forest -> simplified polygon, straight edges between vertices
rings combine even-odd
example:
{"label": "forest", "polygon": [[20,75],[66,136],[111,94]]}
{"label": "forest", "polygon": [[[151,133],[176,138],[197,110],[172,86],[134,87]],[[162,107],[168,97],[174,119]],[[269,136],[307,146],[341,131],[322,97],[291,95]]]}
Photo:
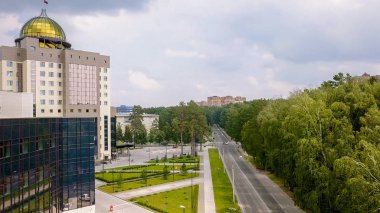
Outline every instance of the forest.
{"label": "forest", "polygon": [[219,124],[236,141],[240,142],[247,153],[253,157],[256,165],[261,169],[270,171],[283,180],[284,184],[293,192],[296,204],[310,212],[380,212],[380,84],[377,78],[365,76],[361,77],[352,77],[348,74],[338,73],[332,80],[326,81],[317,88],[293,92],[287,99],[256,100],[240,104],[233,104],[222,107],[210,107],[204,109],[209,124]]}

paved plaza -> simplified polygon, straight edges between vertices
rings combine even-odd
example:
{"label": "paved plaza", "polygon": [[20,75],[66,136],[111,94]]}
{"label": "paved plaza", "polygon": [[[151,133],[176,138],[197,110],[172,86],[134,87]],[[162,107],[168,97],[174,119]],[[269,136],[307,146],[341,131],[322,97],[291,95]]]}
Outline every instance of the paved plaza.
{"label": "paved plaza", "polygon": [[[210,166],[208,154],[206,147],[201,147],[205,149],[198,153],[201,159],[199,177],[180,181],[132,190],[110,194],[105,193],[99,190],[96,190],[96,212],[101,213],[108,212],[111,205],[113,206],[113,212],[121,213],[123,212],[146,213],[152,212],[125,200],[141,196],[153,194],[197,184],[199,185],[198,208],[198,213],[215,213],[215,208],[214,199]],[[96,171],[100,171],[104,168],[105,169],[131,165],[139,165],[143,164],[150,159],[163,158],[166,153],[169,159],[174,155],[180,155],[181,151],[181,147],[179,146],[175,148],[167,146],[168,147],[146,147],[138,149],[130,150],[130,157],[125,153],[118,156],[117,160],[112,161],[112,163],[98,165],[95,169]],[[95,182],[96,188],[107,183],[101,181],[97,180]],[[190,146],[184,146],[184,154],[190,153]]]}

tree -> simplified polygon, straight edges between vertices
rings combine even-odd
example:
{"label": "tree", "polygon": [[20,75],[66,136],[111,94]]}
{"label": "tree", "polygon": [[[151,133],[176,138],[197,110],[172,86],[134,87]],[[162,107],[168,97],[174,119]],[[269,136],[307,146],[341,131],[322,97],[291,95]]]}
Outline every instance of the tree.
{"label": "tree", "polygon": [[168,167],[166,164],[163,169],[163,179],[166,180],[168,179],[169,171]]}
{"label": "tree", "polygon": [[124,139],[122,130],[121,125],[122,124],[118,123],[116,129],[116,141],[123,141]]}
{"label": "tree", "polygon": [[187,175],[187,170],[186,165],[184,162],[181,167],[181,174],[183,175]]}
{"label": "tree", "polygon": [[144,168],[141,174],[141,176],[140,176],[143,182],[143,184],[144,182],[146,186],[147,185],[148,177],[147,170],[148,169]]}
{"label": "tree", "polygon": [[202,143],[204,137],[209,131],[208,125],[207,124],[207,120],[203,111],[194,101],[190,101],[187,105],[187,110],[185,115],[186,125],[187,130],[190,132],[191,138],[191,152],[192,156],[196,156],[196,139],[197,137],[201,144],[201,141]]}
{"label": "tree", "polygon": [[124,132],[124,136],[122,137],[124,137],[124,141],[128,142],[132,142],[132,134],[131,129],[129,125],[126,125],[125,128]]}
{"label": "tree", "polygon": [[143,112],[141,106],[137,105],[138,106],[134,106],[133,111],[130,118],[131,122],[131,125],[132,139],[135,144],[142,144],[146,143],[147,132],[142,122],[143,116],[142,118]]}
{"label": "tree", "polygon": [[181,155],[183,155],[183,136],[185,128],[185,120],[186,106],[184,102],[182,102],[184,101],[180,102],[175,112],[175,116],[173,120],[172,121],[173,126],[176,131],[180,136],[181,151]]}

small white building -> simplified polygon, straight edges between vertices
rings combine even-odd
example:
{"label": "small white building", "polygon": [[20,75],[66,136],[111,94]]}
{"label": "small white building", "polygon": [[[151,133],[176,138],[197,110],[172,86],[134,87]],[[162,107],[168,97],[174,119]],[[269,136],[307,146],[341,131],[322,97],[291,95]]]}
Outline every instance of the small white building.
{"label": "small white building", "polygon": [[[143,114],[143,118],[142,122],[144,126],[148,133],[149,133],[155,122],[156,119],[157,125],[159,120],[159,115],[153,114]],[[117,113],[116,116],[116,125],[118,125],[120,124],[123,131],[124,131],[126,125],[127,126],[131,125],[131,119],[130,121],[131,113]]]}

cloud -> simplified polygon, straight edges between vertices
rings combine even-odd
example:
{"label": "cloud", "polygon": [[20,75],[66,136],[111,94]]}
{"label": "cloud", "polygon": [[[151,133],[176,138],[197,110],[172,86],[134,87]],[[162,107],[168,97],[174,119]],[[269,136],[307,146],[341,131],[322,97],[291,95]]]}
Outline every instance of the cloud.
{"label": "cloud", "polygon": [[248,82],[252,85],[256,87],[257,85],[258,87],[258,82],[256,78],[253,76],[249,76],[248,78]]}
{"label": "cloud", "polygon": [[203,54],[196,51],[186,51],[182,50],[166,49],[164,53],[166,53],[164,54],[171,57],[188,58],[194,58],[205,59],[206,57],[207,56]]}
{"label": "cloud", "polygon": [[150,78],[144,73],[143,72],[130,70],[129,72],[128,70],[128,81],[132,84],[136,86],[141,89],[146,90],[155,90],[160,89],[161,86],[160,85],[155,79],[151,78]]}
{"label": "cloud", "polygon": [[37,10],[42,7],[54,12],[74,14],[95,13],[103,12],[104,13],[109,13],[116,10],[124,9],[132,11],[138,11],[144,9],[150,0],[98,0],[94,1],[90,0],[72,1],[67,1],[49,0],[47,5],[43,4],[43,0],[36,0],[32,1],[28,0],[18,0],[13,2],[7,1],[0,1],[0,12],[4,12],[11,13],[15,12]]}

